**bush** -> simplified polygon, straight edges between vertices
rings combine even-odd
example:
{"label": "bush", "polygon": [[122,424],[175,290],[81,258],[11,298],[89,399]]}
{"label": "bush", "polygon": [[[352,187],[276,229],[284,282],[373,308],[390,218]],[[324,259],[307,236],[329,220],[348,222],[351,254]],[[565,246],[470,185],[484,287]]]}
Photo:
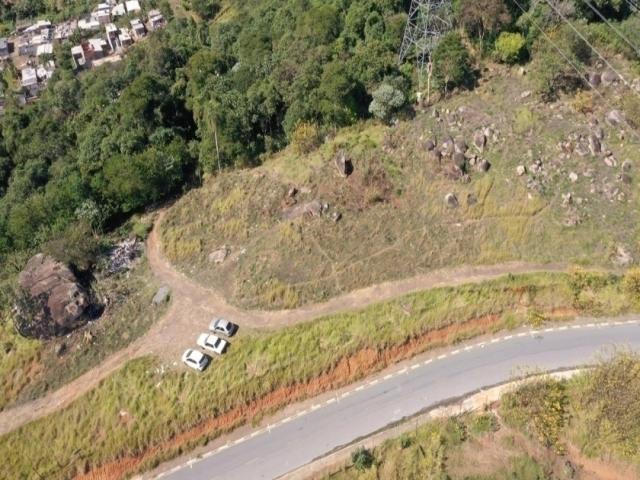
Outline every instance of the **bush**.
{"label": "bush", "polygon": [[308,122],[299,121],[291,135],[291,143],[296,152],[300,154],[307,154],[318,148],[322,141],[320,133],[316,124]]}
{"label": "bush", "polygon": [[507,424],[524,430],[534,435],[546,448],[552,448],[559,454],[564,453],[564,446],[561,441],[562,432],[568,420],[568,401],[565,384],[551,379],[547,380],[542,379],[526,383],[515,392],[504,394],[501,405],[501,415]]}
{"label": "bush", "polygon": [[438,44],[433,53],[433,78],[435,85],[446,93],[448,90],[459,86],[472,87],[474,82],[474,76],[472,70],[470,54],[465,46],[459,33],[453,32],[448,32],[441,40]]}
{"label": "bush", "polygon": [[523,35],[519,33],[502,32],[495,43],[495,54],[499,61],[510,64],[514,64],[522,60],[524,55],[526,41]]}
{"label": "bush", "polygon": [[369,111],[372,115],[381,120],[386,122],[390,120],[391,116],[401,108],[405,104],[406,98],[402,91],[387,83],[382,83],[372,94],[373,99],[369,107]]}
{"label": "bush", "polygon": [[494,414],[490,413],[485,413],[480,415],[473,417],[470,427],[471,432],[476,435],[480,435],[491,432],[495,432],[499,430],[499,425],[497,420]]}
{"label": "bush", "polygon": [[372,452],[364,448],[360,448],[352,453],[352,461],[354,466],[357,470],[362,471],[369,469],[373,464],[374,458]]}
{"label": "bush", "polygon": [[594,106],[594,93],[591,91],[580,91],[576,93],[576,94],[572,102],[573,107],[577,112],[585,114],[592,113]]}

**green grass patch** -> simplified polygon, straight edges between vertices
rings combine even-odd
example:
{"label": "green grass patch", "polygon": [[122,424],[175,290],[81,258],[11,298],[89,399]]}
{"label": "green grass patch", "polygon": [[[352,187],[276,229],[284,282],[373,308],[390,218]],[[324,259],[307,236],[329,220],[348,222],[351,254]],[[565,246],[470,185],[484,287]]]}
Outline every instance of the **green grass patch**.
{"label": "green grass patch", "polygon": [[[329,316],[310,322],[268,333],[249,332],[237,338],[228,353],[203,374],[171,369],[151,357],[133,361],[67,408],[48,417],[31,423],[0,439],[0,455],[5,459],[4,471],[11,479],[29,475],[34,465],[46,472],[46,478],[64,478],[68,475],[55,470],[57,460],[71,458],[74,452],[81,451],[87,467],[94,467],[127,455],[139,454],[209,419],[218,417],[234,408],[248,405],[280,388],[298,386],[331,372],[343,358],[357,359],[358,352],[371,352],[370,358],[359,367],[353,362],[350,378],[335,377],[325,388],[334,388],[384,367],[383,352],[390,352],[431,331],[477,318],[495,314],[499,326],[501,319],[509,318],[508,326],[513,327],[527,321],[526,311],[549,312],[562,307],[572,306],[577,294],[575,288],[592,289],[596,297],[602,295],[604,304],[617,313],[634,309],[629,291],[620,277],[607,277],[609,281],[587,280],[601,275],[581,272],[573,274],[541,274],[504,277],[493,281],[450,288],[440,288],[413,294],[358,310]],[[407,353],[411,355],[435,346],[459,340],[456,336],[420,345]],[[293,400],[289,394],[271,406],[276,409]],[[221,431],[206,432],[205,439],[218,435]],[[511,317],[505,314],[510,311],[525,312]],[[151,457],[144,466],[149,467],[155,461]],[[487,332],[480,326],[475,334]],[[305,397],[304,388],[296,398]],[[460,434],[450,430],[452,438]],[[179,453],[177,445],[171,454]],[[251,421],[243,416],[240,421]],[[164,451],[159,458],[169,455]]]}

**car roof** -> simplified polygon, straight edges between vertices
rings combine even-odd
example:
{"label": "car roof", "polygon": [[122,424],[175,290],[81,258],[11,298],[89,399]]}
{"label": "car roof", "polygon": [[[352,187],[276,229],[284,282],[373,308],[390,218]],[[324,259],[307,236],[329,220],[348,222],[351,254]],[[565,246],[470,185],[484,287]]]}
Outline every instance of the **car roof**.
{"label": "car roof", "polygon": [[188,353],[188,357],[196,361],[197,362],[199,362],[204,358],[204,354],[201,352],[197,350],[193,350],[193,349]]}

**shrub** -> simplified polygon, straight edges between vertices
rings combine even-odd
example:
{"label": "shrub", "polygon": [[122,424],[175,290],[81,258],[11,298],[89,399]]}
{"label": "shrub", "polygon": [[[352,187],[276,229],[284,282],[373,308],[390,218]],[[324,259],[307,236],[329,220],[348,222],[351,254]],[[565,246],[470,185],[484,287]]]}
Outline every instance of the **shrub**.
{"label": "shrub", "polygon": [[300,121],[296,126],[291,136],[291,143],[298,154],[307,154],[318,148],[322,141],[320,133],[316,124],[308,122]]}
{"label": "shrub", "polygon": [[490,413],[485,413],[480,415],[473,417],[470,427],[471,432],[476,435],[480,435],[486,433],[499,431],[499,425],[496,418],[494,414]]}
{"label": "shrub", "polygon": [[568,401],[565,384],[552,380],[539,380],[527,383],[516,391],[504,395],[501,404],[501,415],[508,424],[527,431],[535,436],[545,447],[552,448],[559,454],[564,453],[564,446],[561,442],[561,435],[568,418]]}
{"label": "shrub", "polygon": [[580,91],[576,93],[576,94],[572,102],[573,107],[577,112],[585,114],[592,113],[594,106],[594,93],[591,91]]}
{"label": "shrub", "polygon": [[372,452],[364,448],[360,448],[352,453],[352,461],[354,466],[357,470],[362,471],[369,469],[373,464],[374,458]]}
{"label": "shrub", "polygon": [[495,53],[499,61],[504,63],[513,64],[519,62],[524,56],[526,40],[522,34],[518,33],[502,32],[495,43]]}
{"label": "shrub", "polygon": [[369,107],[369,112],[375,117],[387,123],[393,114],[403,107],[406,101],[405,95],[398,89],[387,83],[382,83],[372,94],[373,99]]}

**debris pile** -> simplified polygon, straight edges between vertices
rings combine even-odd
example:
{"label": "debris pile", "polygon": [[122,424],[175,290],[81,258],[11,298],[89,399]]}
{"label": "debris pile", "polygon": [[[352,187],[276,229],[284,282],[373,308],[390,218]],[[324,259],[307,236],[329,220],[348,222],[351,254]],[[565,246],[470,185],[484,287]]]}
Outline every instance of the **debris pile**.
{"label": "debris pile", "polygon": [[109,254],[107,261],[106,273],[110,275],[116,274],[131,269],[135,262],[140,256],[143,250],[143,245],[136,237],[122,241],[113,248]]}

